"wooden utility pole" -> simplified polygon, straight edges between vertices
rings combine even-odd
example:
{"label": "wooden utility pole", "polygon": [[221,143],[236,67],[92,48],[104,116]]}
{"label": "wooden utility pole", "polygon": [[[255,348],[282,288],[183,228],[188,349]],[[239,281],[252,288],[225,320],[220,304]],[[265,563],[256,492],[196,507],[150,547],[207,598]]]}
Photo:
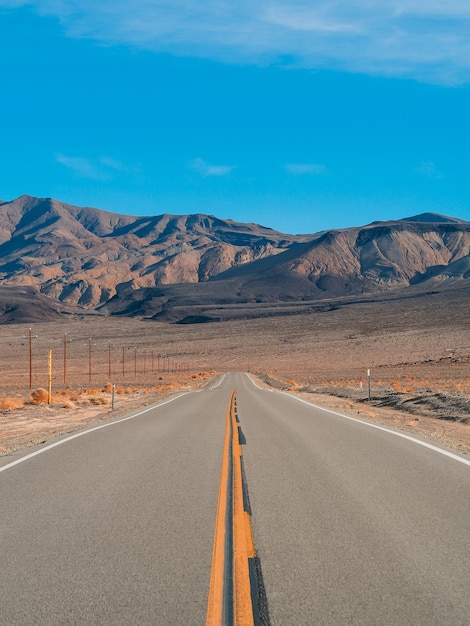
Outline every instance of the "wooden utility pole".
{"label": "wooden utility pole", "polygon": [[33,329],[29,328],[29,387],[31,391],[32,389],[32,330]]}
{"label": "wooden utility pole", "polygon": [[91,384],[92,378],[92,347],[91,338],[89,338],[88,361],[89,359],[89,381]]}
{"label": "wooden utility pole", "polygon": [[53,350],[49,349],[48,354],[48,404],[52,404],[52,351]]}
{"label": "wooden utility pole", "polygon": [[67,335],[68,334],[64,333],[63,346],[63,382],[64,386],[66,384],[67,370]]}

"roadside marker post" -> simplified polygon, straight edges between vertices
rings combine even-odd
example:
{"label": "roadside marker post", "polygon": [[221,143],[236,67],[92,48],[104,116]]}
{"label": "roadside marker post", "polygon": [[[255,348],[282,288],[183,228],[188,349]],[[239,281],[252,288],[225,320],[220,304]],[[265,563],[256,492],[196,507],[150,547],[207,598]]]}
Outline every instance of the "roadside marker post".
{"label": "roadside marker post", "polygon": [[371,399],[371,373],[370,369],[367,369],[368,387],[368,400],[370,403]]}

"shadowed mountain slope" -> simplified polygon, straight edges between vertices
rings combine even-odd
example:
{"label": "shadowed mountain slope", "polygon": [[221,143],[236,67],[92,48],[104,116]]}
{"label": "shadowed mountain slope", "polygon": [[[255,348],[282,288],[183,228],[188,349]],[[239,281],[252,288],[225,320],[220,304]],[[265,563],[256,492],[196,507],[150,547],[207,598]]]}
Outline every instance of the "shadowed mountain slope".
{"label": "shadowed mountain slope", "polygon": [[63,313],[71,313],[64,305],[41,294],[31,287],[21,287],[0,285],[0,324],[29,323],[53,321],[61,319]]}

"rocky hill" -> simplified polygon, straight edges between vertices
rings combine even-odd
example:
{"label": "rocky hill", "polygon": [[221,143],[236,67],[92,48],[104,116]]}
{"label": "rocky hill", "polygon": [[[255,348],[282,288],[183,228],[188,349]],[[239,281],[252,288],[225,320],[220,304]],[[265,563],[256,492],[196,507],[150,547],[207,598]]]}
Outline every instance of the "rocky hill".
{"label": "rocky hill", "polygon": [[293,238],[253,224],[243,224],[204,215],[140,217],[119,215],[92,208],[80,208],[53,200],[23,196],[13,201],[0,204],[0,278],[3,284],[32,286],[42,293],[67,304],[93,308],[106,302],[120,290],[126,288],[135,289],[173,283],[195,283],[206,280],[231,267],[283,251],[293,243]]}
{"label": "rocky hill", "polygon": [[207,319],[226,319],[229,315],[275,314],[288,311],[288,304],[381,294],[392,289],[438,288],[454,284],[470,277],[470,222],[431,213],[415,216],[398,221],[378,222],[366,226],[298,236],[288,235],[254,224],[244,224],[205,215],[139,217],[115,214],[91,208],[80,208],[53,200],[23,196],[11,202],[0,203],[0,276],[3,286],[27,287],[64,305],[114,314],[141,315],[173,321],[203,321]]}
{"label": "rocky hill", "polygon": [[327,310],[358,298],[381,299],[391,294],[414,296],[427,291],[445,290],[470,286],[465,279],[470,278],[470,224],[452,221],[404,221],[368,225],[367,227],[328,232],[305,243],[294,244],[285,252],[230,269],[199,285],[169,285],[143,290],[124,290],[109,301],[104,308],[111,313],[151,317],[173,322],[205,321],[244,317],[281,315],[297,313],[307,310]]}

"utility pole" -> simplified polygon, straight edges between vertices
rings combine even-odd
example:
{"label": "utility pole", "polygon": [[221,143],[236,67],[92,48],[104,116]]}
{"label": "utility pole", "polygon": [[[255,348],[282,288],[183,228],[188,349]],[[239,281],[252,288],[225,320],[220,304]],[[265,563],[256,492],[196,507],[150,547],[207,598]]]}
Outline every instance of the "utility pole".
{"label": "utility pole", "polygon": [[30,391],[32,388],[32,330],[33,329],[29,328],[29,385]]}
{"label": "utility pole", "polygon": [[89,338],[89,348],[88,352],[89,360],[89,381],[91,384],[92,378],[92,347],[91,338]]}
{"label": "utility pole", "polygon": [[63,346],[63,382],[64,386],[66,384],[67,370],[67,335],[68,334],[64,333]]}
{"label": "utility pole", "polygon": [[52,404],[52,351],[50,348],[48,351],[48,404]]}

